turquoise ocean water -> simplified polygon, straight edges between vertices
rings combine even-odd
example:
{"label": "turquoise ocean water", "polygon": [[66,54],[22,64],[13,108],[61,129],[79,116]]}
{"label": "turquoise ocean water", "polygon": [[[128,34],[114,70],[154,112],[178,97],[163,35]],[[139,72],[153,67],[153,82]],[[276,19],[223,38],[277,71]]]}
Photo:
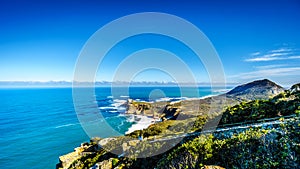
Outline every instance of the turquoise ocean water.
{"label": "turquoise ocean water", "polygon": [[[89,138],[81,127],[74,108],[71,88],[13,88],[9,89],[0,89],[0,168],[55,168],[59,156],[70,152],[81,143],[89,140]],[[158,92],[157,96],[152,96],[150,100],[170,100],[187,99],[182,97],[179,88],[175,87],[133,87],[129,89],[129,96],[120,95],[116,98],[111,96],[111,89],[107,87],[100,87],[95,89],[96,99],[99,110],[112,127],[121,133],[125,133],[132,124],[125,116],[120,116],[125,110],[122,105],[129,97],[133,99],[148,101],[152,91],[163,91],[164,97]],[[185,97],[192,98],[198,95],[201,97],[220,93],[221,91],[216,91],[212,92],[210,87],[201,87],[198,94],[194,93],[188,88],[185,89]]]}

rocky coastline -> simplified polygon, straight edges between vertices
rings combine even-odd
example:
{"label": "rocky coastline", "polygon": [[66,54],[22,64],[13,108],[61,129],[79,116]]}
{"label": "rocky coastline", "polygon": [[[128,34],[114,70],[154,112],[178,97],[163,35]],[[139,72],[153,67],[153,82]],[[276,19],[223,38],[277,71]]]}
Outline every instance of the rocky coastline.
{"label": "rocky coastline", "polygon": [[[265,79],[260,81],[256,81],[248,84],[239,86],[228,92],[228,93],[217,96],[208,97],[203,99],[195,99],[176,102],[156,102],[152,103],[148,102],[140,102],[129,99],[126,104],[126,114],[130,114],[137,117],[142,116],[146,117],[150,121],[142,128],[137,127],[126,134],[128,135],[136,130],[142,130],[160,121],[162,122],[170,120],[182,120],[194,118],[204,115],[206,115],[209,111],[211,115],[212,113],[221,111],[225,106],[235,105],[243,100],[261,99],[268,98],[285,90],[274,83]],[[92,138],[89,143],[83,143],[72,152],[59,157],[59,164],[55,167],[61,169],[74,168],[74,162],[81,158],[90,154],[97,154],[102,147],[104,147],[110,143],[116,141],[116,138],[106,138],[102,139],[98,138]],[[114,164],[119,157],[114,158],[109,158],[96,163],[93,167],[96,168],[113,168]],[[134,140],[122,144],[122,151],[125,152],[131,147],[136,146],[141,140],[139,139]],[[218,168],[218,166],[206,166],[203,168]],[[260,93],[256,98],[254,93]]]}

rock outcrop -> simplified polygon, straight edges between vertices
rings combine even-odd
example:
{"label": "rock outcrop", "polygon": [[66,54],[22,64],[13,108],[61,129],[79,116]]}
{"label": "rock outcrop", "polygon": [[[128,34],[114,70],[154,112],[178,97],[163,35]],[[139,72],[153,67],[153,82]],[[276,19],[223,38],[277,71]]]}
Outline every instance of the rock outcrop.
{"label": "rock outcrop", "polygon": [[95,164],[92,168],[95,169],[112,169],[113,165],[113,158],[111,158],[107,160],[104,160]]}
{"label": "rock outcrop", "polygon": [[293,85],[290,90],[293,92],[295,92],[300,91],[300,83]]}
{"label": "rock outcrop", "polygon": [[97,148],[97,146],[89,144],[90,143],[82,143],[80,147],[75,148],[73,152],[67,154],[59,157],[59,162],[56,166],[57,169],[68,169],[74,161],[78,159],[87,154],[89,154],[94,153]]}

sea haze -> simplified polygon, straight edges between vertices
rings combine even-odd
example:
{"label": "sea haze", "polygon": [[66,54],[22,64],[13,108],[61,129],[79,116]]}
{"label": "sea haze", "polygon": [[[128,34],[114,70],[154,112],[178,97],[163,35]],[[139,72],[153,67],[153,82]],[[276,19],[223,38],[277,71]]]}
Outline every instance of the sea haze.
{"label": "sea haze", "polygon": [[[5,89],[0,89],[0,145],[0,164],[1,168],[55,168],[56,163],[58,163],[58,157],[72,151],[77,146],[81,143],[90,140],[81,127],[74,109],[72,94],[72,88],[7,88]],[[129,98],[142,101],[159,101],[166,100],[175,101],[177,100],[218,94],[224,92],[224,90],[217,90],[212,92],[211,87],[199,87],[199,93],[195,93],[192,89],[187,87],[181,90],[177,87],[133,87],[129,88],[129,95],[121,95],[127,89],[119,88],[112,94],[110,87],[100,87],[95,89],[96,98],[96,102],[99,108],[99,111],[111,126],[116,130],[123,134],[132,126],[133,122],[127,117],[123,115],[126,109],[122,105]],[[185,96],[183,99],[181,91],[184,91]]]}

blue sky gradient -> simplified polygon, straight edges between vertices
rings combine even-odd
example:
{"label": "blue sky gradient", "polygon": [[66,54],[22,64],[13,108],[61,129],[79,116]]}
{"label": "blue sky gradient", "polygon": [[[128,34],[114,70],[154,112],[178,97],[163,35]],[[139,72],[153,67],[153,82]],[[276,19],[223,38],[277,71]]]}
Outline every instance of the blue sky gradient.
{"label": "blue sky gradient", "polygon": [[[161,1],[157,0],[147,1],[134,0],[128,1],[66,1],[50,0],[40,1],[2,0],[0,6],[0,81],[40,81],[61,80],[72,81],[75,64],[81,49],[90,36],[101,27],[113,20],[126,15],[141,12],[162,12],[176,15],[187,20],[195,25],[206,34],[215,47],[223,64],[228,83],[229,82],[245,83],[254,79],[268,78],[284,85],[299,82],[300,68],[300,1],[294,0],[279,0],[273,1],[265,0],[261,1],[255,0],[235,1],[231,0],[203,1],[196,0],[192,1],[170,0]],[[192,58],[193,53],[180,43],[166,37],[151,35],[143,35],[124,40],[111,51],[100,66],[96,80],[111,80],[113,72],[118,64],[127,55],[136,50],[151,47],[155,47],[173,51],[181,56],[196,74],[198,82],[205,82],[209,80],[201,63],[196,63]],[[147,71],[136,77],[136,81],[167,81],[172,79],[156,71]]]}

